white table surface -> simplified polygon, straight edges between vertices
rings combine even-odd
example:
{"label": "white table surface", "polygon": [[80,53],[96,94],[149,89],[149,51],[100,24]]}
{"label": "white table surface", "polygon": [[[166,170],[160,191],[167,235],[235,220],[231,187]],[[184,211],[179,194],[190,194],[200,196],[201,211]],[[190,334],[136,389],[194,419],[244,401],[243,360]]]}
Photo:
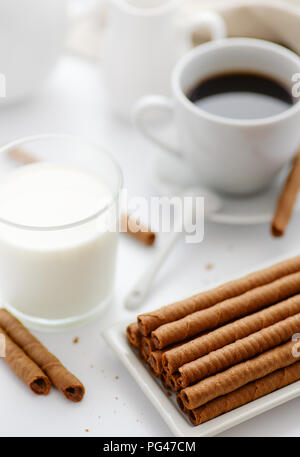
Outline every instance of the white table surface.
{"label": "white table surface", "polygon": [[[115,299],[110,309],[97,321],[81,328],[57,334],[36,333],[43,343],[61,359],[86,385],[86,397],[80,405],[69,402],[54,388],[48,397],[42,398],[33,395],[26,386],[13,375],[5,363],[0,363],[1,388],[0,393],[0,436],[171,436],[170,431],[153,407],[101,337],[101,331],[119,320],[135,318],[135,313],[126,312],[123,307],[123,298],[141,271],[148,264],[165,235],[159,238],[157,247],[152,249],[141,246],[123,235],[120,244]],[[26,135],[49,132],[78,134],[100,142],[111,151],[119,161],[124,171],[126,185],[130,195],[150,196],[154,191],[149,170],[150,159],[153,154],[151,147],[128,125],[111,116],[105,104],[103,87],[99,70],[94,64],[67,55],[62,60],[47,86],[39,96],[27,103],[0,111],[0,143]],[[202,287],[252,267],[268,259],[296,249],[299,239],[299,215],[295,215],[286,236],[282,239],[272,239],[267,225],[244,227],[237,227],[206,224],[204,242],[198,245],[185,245],[183,241],[178,244],[159,275],[152,292],[143,309],[150,310],[196,292]],[[222,436],[300,436],[299,412],[300,402],[299,398],[223,433]],[[80,337],[77,344],[72,343],[73,337]],[[213,268],[208,270],[204,267],[212,263]]]}

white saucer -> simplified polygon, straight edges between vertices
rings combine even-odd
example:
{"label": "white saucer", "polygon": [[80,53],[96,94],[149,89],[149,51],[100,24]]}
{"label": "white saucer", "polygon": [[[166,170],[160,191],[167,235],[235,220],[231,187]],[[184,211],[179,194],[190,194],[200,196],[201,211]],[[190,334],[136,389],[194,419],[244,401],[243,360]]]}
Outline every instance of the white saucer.
{"label": "white saucer", "polygon": [[[217,213],[208,215],[207,219],[216,223],[240,225],[251,225],[271,222],[278,197],[290,168],[291,167],[287,166],[273,184],[267,189],[259,193],[245,197],[230,196],[225,194],[217,193],[222,200],[222,207]],[[160,153],[159,157],[154,163],[153,170],[154,186],[160,195],[169,196],[176,195],[186,188],[193,186],[203,187],[197,178],[196,174],[192,168],[187,165],[184,161],[166,156],[166,154]],[[295,206],[295,211],[300,211],[300,195]]]}

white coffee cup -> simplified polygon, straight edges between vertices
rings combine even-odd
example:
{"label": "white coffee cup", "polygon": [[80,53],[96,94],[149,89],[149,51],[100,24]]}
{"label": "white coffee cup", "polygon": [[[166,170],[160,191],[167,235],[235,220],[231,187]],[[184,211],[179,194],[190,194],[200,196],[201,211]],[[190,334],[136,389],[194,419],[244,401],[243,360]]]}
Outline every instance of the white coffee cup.
{"label": "white coffee cup", "polygon": [[[221,191],[238,194],[245,194],[257,191],[267,186],[284,166],[291,160],[300,145],[300,101],[280,114],[261,119],[242,120],[227,118],[211,114],[198,107],[187,98],[186,93],[203,78],[220,73],[243,70],[254,72],[272,77],[292,89],[292,76],[296,73],[300,73],[300,59],[297,55],[285,48],[270,42],[248,38],[228,38],[201,45],[190,52],[178,62],[172,76],[172,85],[173,99],[159,96],[150,96],[142,98],[135,106],[134,115],[136,126],[146,137],[172,155],[184,159],[197,171],[200,184],[210,186]],[[174,122],[178,139],[178,148],[168,144],[156,133],[147,121],[149,112],[166,112]]]}
{"label": "white coffee cup", "polygon": [[207,11],[197,15],[180,25],[178,17],[182,0],[109,0],[107,5],[108,9],[107,26],[103,43],[101,67],[103,73],[109,106],[114,113],[122,117],[129,117],[134,103],[142,96],[155,92],[164,95],[170,95],[170,81],[171,73],[178,59],[192,48],[192,31],[201,28],[209,29],[211,38],[218,39],[226,36],[226,28],[223,19],[216,13]]}
{"label": "white coffee cup", "polygon": [[16,0],[0,0],[0,73],[5,76],[6,86],[6,97],[1,98],[1,105],[21,100],[33,94],[40,88],[55,66],[63,48],[67,25],[67,7],[66,0],[28,0],[24,1]]}

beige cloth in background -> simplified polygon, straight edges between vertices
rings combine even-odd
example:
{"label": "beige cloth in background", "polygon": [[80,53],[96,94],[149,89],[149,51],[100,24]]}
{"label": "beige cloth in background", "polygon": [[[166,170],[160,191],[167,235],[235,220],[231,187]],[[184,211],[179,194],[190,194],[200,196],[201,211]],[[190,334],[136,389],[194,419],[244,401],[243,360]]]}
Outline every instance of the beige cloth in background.
{"label": "beige cloth in background", "polygon": [[[244,36],[269,40],[284,44],[300,54],[300,0],[292,3],[285,1],[279,2],[272,0],[249,0],[213,2],[203,2],[200,0],[187,0],[187,4],[185,14],[189,15],[199,11],[199,8],[212,9],[220,13],[226,23],[228,31],[228,36],[232,37],[237,36]],[[204,32],[195,34],[195,44],[198,44],[209,38]]]}
{"label": "beige cloth in background", "polygon": [[[182,10],[183,17],[187,17],[208,9],[219,12],[225,20],[229,37],[244,36],[264,39],[284,44],[300,54],[300,0],[282,0],[278,2],[274,0],[184,0]],[[74,18],[67,42],[67,50],[83,57],[95,60],[101,57],[101,43],[106,25],[106,14],[104,2],[100,2],[88,7],[86,11]],[[195,45],[209,39],[209,35],[203,30],[194,36]]]}

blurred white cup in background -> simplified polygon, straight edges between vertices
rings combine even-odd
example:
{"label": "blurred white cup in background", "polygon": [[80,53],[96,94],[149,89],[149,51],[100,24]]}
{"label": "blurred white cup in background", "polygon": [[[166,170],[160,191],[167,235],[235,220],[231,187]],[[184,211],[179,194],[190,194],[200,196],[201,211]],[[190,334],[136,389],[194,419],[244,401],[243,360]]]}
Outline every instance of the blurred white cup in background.
{"label": "blurred white cup in background", "polygon": [[6,84],[6,98],[1,98],[1,105],[18,101],[32,95],[40,88],[55,66],[63,48],[67,24],[67,7],[66,0],[0,0],[0,73],[5,76]]}

